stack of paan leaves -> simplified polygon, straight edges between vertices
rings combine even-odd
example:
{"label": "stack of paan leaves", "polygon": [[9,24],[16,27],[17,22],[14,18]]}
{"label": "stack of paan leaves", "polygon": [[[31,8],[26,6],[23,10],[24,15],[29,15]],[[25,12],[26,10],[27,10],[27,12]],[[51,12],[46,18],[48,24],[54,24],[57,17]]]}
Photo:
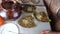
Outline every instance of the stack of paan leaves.
{"label": "stack of paan leaves", "polygon": [[51,21],[48,16],[47,13],[42,11],[43,12],[35,12],[34,15],[37,20],[44,22],[50,22]]}
{"label": "stack of paan leaves", "polygon": [[34,19],[30,14],[29,16],[25,16],[25,17],[18,21],[19,25],[20,25],[26,28],[30,28],[36,26],[33,19]]}

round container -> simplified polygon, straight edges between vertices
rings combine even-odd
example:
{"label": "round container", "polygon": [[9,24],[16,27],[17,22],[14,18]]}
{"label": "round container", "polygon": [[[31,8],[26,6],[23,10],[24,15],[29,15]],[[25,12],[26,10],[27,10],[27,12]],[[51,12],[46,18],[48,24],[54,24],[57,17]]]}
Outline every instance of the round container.
{"label": "round container", "polygon": [[16,25],[12,23],[8,23],[6,24],[2,26],[1,26],[0,30],[0,34],[19,34],[19,30],[17,26],[18,25]]}
{"label": "round container", "polygon": [[30,1],[34,4],[39,4],[40,0],[32,0]]}

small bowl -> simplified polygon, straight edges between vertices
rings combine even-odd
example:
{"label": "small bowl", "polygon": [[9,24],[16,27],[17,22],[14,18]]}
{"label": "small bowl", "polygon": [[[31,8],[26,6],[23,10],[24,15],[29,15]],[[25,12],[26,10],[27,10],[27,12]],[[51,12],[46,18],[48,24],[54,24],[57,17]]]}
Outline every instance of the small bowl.
{"label": "small bowl", "polygon": [[40,0],[32,0],[30,1],[34,4],[39,4],[40,2]]}
{"label": "small bowl", "polygon": [[33,13],[36,9],[36,7],[31,5],[25,5],[24,7],[24,11],[29,13]]}

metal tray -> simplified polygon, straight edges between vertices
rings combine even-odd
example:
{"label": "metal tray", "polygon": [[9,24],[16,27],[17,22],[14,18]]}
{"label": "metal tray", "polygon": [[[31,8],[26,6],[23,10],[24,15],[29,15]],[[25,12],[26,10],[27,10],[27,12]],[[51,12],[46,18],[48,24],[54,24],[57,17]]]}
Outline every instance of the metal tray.
{"label": "metal tray", "polygon": [[[32,28],[25,28],[21,26],[18,24],[18,20],[22,18],[23,16],[28,14],[31,15],[33,13],[27,13],[23,11],[22,10],[22,14],[20,18],[14,21],[9,20],[5,22],[8,23],[13,23],[17,25],[19,29],[19,33],[22,34],[40,34],[41,31],[46,30],[51,30],[50,23],[49,22],[45,22],[37,21],[35,18],[34,21],[37,26]],[[46,13],[46,7],[44,6],[36,6],[37,10],[36,8],[36,11],[45,11]],[[39,5],[43,5],[43,3],[39,3],[41,4],[36,4]],[[32,3],[31,5],[33,5]],[[43,0],[41,0],[41,1],[42,1]],[[14,28],[14,27],[13,26],[13,28]]]}

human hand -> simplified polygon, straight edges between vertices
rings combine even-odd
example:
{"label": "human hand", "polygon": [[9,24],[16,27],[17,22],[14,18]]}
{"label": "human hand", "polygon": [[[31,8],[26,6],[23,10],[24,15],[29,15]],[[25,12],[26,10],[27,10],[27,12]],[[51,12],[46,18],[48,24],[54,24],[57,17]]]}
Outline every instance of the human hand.
{"label": "human hand", "polygon": [[60,32],[55,32],[47,30],[45,31],[40,32],[40,34],[60,34]]}

